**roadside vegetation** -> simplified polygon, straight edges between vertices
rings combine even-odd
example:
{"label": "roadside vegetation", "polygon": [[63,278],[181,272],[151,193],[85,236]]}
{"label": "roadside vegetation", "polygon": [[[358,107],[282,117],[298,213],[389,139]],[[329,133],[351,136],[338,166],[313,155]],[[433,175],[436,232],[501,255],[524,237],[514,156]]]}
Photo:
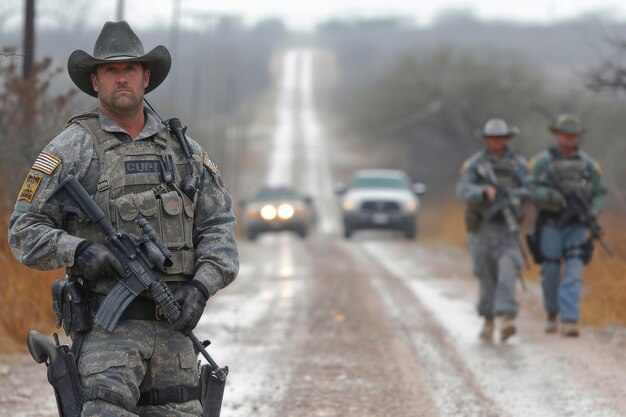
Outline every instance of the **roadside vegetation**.
{"label": "roadside vegetation", "polygon": [[[0,340],[10,339],[18,343],[25,340],[28,329],[35,328],[50,332],[54,327],[53,315],[50,314],[52,304],[50,291],[52,282],[64,275],[64,271],[35,271],[25,267],[14,259],[6,238],[8,218],[12,209],[14,201],[27,171],[36,155],[51,137],[50,132],[58,131],[72,110],[72,99],[75,94],[73,90],[55,94],[50,92],[50,85],[61,72],[60,68],[53,67],[51,59],[45,59],[34,64],[29,77],[24,79],[19,72],[20,59],[15,50],[7,48],[0,57],[0,78],[3,82],[0,92],[0,214],[2,219],[0,223],[0,264],[2,268],[0,275]],[[0,351],[13,349],[17,346],[9,342],[0,343]]]}

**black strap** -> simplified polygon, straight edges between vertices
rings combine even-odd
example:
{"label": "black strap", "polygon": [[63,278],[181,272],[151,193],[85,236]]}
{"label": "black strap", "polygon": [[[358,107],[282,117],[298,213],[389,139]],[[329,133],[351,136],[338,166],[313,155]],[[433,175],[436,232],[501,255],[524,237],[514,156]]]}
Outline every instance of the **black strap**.
{"label": "black strap", "polygon": [[585,252],[587,244],[586,242],[582,244],[579,244],[566,247],[564,253],[564,258],[567,259],[585,259]]}
{"label": "black strap", "polygon": [[559,264],[561,263],[561,259],[559,258],[551,258],[543,256],[542,264],[543,263],[552,263]]}
{"label": "black strap", "polygon": [[165,389],[153,389],[149,391],[141,393],[137,406],[160,406],[169,403],[176,403],[178,404],[200,399],[200,387],[198,386],[191,387],[181,385]]}
{"label": "black strap", "polygon": [[132,413],[136,412],[137,406],[129,400],[125,398],[122,394],[116,392],[106,387],[99,385],[90,388],[85,398],[85,401],[95,400],[99,400],[107,402],[122,408]]}
{"label": "black strap", "polygon": [[[137,298],[131,302],[128,307],[124,311],[120,319],[121,320],[146,320],[153,321],[151,320],[159,321],[164,319],[157,305],[152,300]],[[94,304],[92,307],[92,311],[97,311],[100,305],[106,297],[103,295],[97,294],[94,298]]]}

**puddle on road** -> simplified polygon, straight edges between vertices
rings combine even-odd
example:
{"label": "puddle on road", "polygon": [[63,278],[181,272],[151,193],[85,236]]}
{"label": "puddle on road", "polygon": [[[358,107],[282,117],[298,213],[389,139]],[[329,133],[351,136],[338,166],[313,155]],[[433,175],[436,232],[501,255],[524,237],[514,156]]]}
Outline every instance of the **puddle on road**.
{"label": "puddle on road", "polygon": [[[523,336],[517,336],[507,343],[481,343],[476,336],[482,320],[477,317],[473,303],[476,294],[467,294],[459,291],[458,284],[447,280],[437,280],[428,268],[430,256],[424,249],[413,248],[411,255],[398,246],[373,243],[362,243],[365,251],[390,273],[406,285],[446,332],[449,343],[456,351],[487,397],[491,399],[510,416],[520,417],[533,416],[557,417],[566,416],[616,416],[620,415],[611,410],[606,398],[602,399],[590,394],[589,387],[570,372],[568,364],[557,358],[541,346],[524,343]],[[438,387],[448,387],[456,393],[454,374],[447,375],[440,363],[432,375]],[[434,355],[432,341],[423,335],[415,334],[414,339],[420,355]],[[447,388],[438,393],[443,397],[436,400],[441,406],[440,410],[453,412],[443,415],[456,415],[447,400]],[[467,410],[462,415],[477,415]],[[437,364],[437,359],[433,356],[430,360]]]}

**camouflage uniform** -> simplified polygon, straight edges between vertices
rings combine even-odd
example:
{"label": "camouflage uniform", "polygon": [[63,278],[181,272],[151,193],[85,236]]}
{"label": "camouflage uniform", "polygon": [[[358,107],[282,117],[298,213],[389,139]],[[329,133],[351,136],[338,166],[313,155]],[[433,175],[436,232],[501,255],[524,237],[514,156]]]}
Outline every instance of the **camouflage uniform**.
{"label": "camouflage uniform", "polygon": [[[231,208],[231,198],[215,166],[197,143],[190,139],[194,169],[200,178],[197,193],[191,198],[182,192],[181,178],[186,175],[187,166],[179,143],[160,122],[154,113],[145,108],[145,125],[139,135],[132,141],[120,127],[104,114],[96,110],[78,117],[47,145],[28,175],[9,222],[9,241],[15,258],[33,268],[44,270],[66,267],[71,275],[76,248],[84,239],[101,243],[104,237],[94,227],[46,202],[47,197],[67,175],[72,173],[93,197],[116,227],[134,233],[139,231],[133,221],[139,213],[147,218],[173,253],[174,265],[160,276],[174,290],[184,282],[196,279],[212,295],[232,282],[238,271],[238,254],[233,234],[234,218]],[[167,322],[155,321],[121,320],[112,334],[96,326],[84,339],[79,357],[79,373],[86,388],[97,386],[120,396],[124,407],[98,398],[85,403],[82,415],[170,415],[183,416],[200,415],[201,407],[197,400],[157,407],[135,408],[140,393],[156,387],[163,388],[179,385],[198,385],[198,370],[192,343],[182,335],[169,329]],[[158,163],[171,155],[175,180],[173,188],[160,187],[163,167]],[[94,297],[103,297],[117,281],[114,276],[99,280],[89,289]]]}
{"label": "camouflage uniform", "polygon": [[[584,265],[584,249],[589,239],[587,229],[575,221],[561,228],[556,225],[564,210],[560,202],[564,198],[551,186],[547,178],[550,169],[567,192],[577,191],[589,200],[597,216],[603,207],[606,191],[602,178],[600,166],[588,155],[582,151],[577,151],[569,157],[564,156],[556,147],[540,153],[532,158],[529,165],[534,183],[533,198],[538,209],[537,227],[540,232],[540,247],[543,259],[541,270],[545,308],[550,318],[560,314],[563,322],[577,322],[579,318],[579,305],[582,288],[582,272]],[[564,259],[564,269],[560,269]]]}
{"label": "camouflage uniform", "polygon": [[[466,220],[469,236],[469,247],[473,262],[473,270],[480,283],[480,294],[477,308],[479,315],[488,318],[503,316],[516,317],[518,310],[518,304],[516,300],[516,281],[520,273],[523,262],[517,237],[511,234],[502,216],[497,214],[491,221],[483,221],[482,217],[491,206],[484,195],[487,184],[479,172],[479,166],[486,162],[490,163],[496,176],[498,185],[518,191],[524,191],[531,181],[524,158],[507,149],[501,159],[490,155],[485,150],[477,153],[468,159],[461,168],[461,176],[457,184],[457,195],[467,203]],[[522,213],[517,213],[520,222]]]}

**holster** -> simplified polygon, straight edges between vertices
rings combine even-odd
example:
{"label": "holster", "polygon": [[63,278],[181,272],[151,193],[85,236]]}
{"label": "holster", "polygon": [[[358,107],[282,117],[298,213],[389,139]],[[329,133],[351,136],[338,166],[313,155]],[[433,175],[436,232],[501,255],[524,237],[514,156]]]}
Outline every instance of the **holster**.
{"label": "holster", "polygon": [[539,211],[535,219],[534,229],[532,233],[526,235],[526,242],[534,262],[538,264],[544,263],[545,259],[541,250],[541,238],[543,226],[547,223],[553,221],[554,217],[554,213],[543,211]]}
{"label": "holster", "polygon": [[57,328],[63,327],[66,335],[81,335],[86,333],[92,329],[93,321],[88,290],[82,285],[78,279],[72,277],[55,281],[52,288],[53,304],[53,308],[57,322]]}
{"label": "holster", "polygon": [[465,213],[464,219],[467,232],[474,232],[478,231],[481,225],[482,221],[482,214],[478,210],[471,207],[467,207]]}
{"label": "holster", "polygon": [[[200,400],[203,408],[202,417],[219,417],[225,388],[226,380],[220,380],[212,369],[210,365],[206,364],[200,368]],[[228,375],[228,367],[221,368],[225,374]]]}
{"label": "holster", "polygon": [[582,259],[584,264],[586,265],[591,261],[595,247],[594,243],[592,239],[588,239],[583,246],[583,250]]}
{"label": "holster", "polygon": [[49,363],[47,369],[47,373],[48,381],[53,387],[60,417],[80,417],[82,405],[85,400],[86,391],[82,386],[79,379],[75,356],[67,345],[62,345],[55,348],[58,354],[55,360]]}

